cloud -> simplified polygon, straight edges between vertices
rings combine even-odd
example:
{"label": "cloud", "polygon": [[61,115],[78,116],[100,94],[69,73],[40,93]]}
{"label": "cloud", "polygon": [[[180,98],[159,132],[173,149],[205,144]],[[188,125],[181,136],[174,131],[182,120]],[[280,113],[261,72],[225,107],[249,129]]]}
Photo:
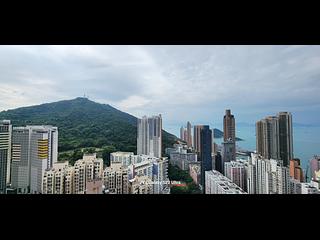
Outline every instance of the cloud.
{"label": "cloud", "polygon": [[264,116],[285,110],[292,111],[296,122],[313,123],[320,121],[318,94],[320,89],[320,46],[129,46],[62,46],[0,46],[0,110],[72,98],[86,94],[93,100],[112,105],[137,116],[162,113],[164,117],[164,125],[177,126],[189,120],[195,123],[221,124],[225,108],[231,108],[239,122],[247,122],[251,123]]}

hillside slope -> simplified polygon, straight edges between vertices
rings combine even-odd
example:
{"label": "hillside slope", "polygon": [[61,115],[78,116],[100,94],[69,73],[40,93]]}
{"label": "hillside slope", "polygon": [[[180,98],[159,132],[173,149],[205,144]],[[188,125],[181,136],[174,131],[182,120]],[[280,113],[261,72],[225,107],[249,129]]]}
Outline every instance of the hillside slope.
{"label": "hillside slope", "polygon": [[[14,126],[23,126],[29,124],[53,125],[58,127],[59,133],[59,152],[88,147],[95,147],[100,148],[106,146],[112,146],[113,149],[124,151],[131,151],[136,152],[137,118],[127,113],[121,111],[107,104],[102,104],[91,101],[89,99],[80,97],[75,99],[43,104],[39,105],[14,109],[0,112],[0,119],[7,119],[11,120]],[[163,148],[170,146],[175,142],[176,137],[163,130]]]}

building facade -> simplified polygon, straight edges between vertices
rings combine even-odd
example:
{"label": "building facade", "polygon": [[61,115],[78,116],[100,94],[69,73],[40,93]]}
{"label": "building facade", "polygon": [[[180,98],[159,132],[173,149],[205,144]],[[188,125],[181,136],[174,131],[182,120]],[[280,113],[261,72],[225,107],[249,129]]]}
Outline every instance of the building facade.
{"label": "building facade", "polygon": [[246,192],[228,178],[224,176],[219,172],[214,170],[210,170],[212,171],[206,171],[205,174],[205,183],[206,181],[205,188],[205,194],[246,194]]}
{"label": "building facade", "polygon": [[12,187],[16,188],[18,193],[42,193],[42,188],[43,178],[45,170],[52,168],[53,164],[57,162],[58,156],[58,131],[57,127],[49,126],[28,126],[24,127],[13,127],[12,146]]}
{"label": "building facade", "polygon": [[190,163],[189,166],[189,174],[193,180],[196,185],[197,183],[197,185],[201,183],[201,167],[200,162],[196,162],[194,163]]}
{"label": "building facade", "polygon": [[232,161],[230,162],[226,162],[225,164],[225,168],[224,173],[225,171],[225,176],[231,180],[232,182],[236,184],[245,191],[247,191],[247,167],[246,163],[238,161]]}
{"label": "building facade", "polygon": [[201,172],[201,184],[203,187],[204,190],[205,188],[205,172],[213,169],[212,162],[212,131],[209,127],[208,125],[204,125],[201,127],[200,134],[200,152]]}
{"label": "building facade", "polygon": [[162,155],[162,120],[161,113],[160,115],[151,117],[149,118],[145,116],[142,119],[138,119],[137,138],[137,154],[141,154],[148,155],[160,158]]}
{"label": "building facade", "polygon": [[114,162],[112,163],[111,163],[110,167],[105,168],[103,175],[103,179],[105,187],[106,190],[111,194],[128,194],[129,191],[128,186],[128,169],[127,167],[122,165],[122,163],[118,162]]}
{"label": "building facade", "polygon": [[316,172],[320,170],[320,156],[315,155],[310,161],[310,165],[311,179],[316,179]]}
{"label": "building facade", "polygon": [[260,155],[253,153],[248,163],[247,172],[247,185],[248,193],[253,194],[290,194],[290,177],[289,168],[281,165],[277,160],[271,159],[265,159]]}
{"label": "building facade", "polygon": [[256,139],[257,153],[267,159],[280,159],[279,140],[279,123],[278,118],[273,116],[269,116],[264,119],[261,120],[256,123]]}
{"label": "building facade", "polygon": [[131,157],[135,154],[132,152],[112,152],[114,153],[110,153],[110,162],[121,162],[122,164],[123,165],[127,166],[131,164]]}
{"label": "building facade", "polygon": [[170,156],[170,163],[179,167],[180,169],[185,170],[189,170],[189,164],[193,163],[197,161],[197,154],[195,153],[180,153],[176,152],[178,153],[171,153]]}
{"label": "building facade", "polygon": [[226,162],[235,161],[236,159],[236,148],[235,143],[232,139],[228,139],[227,141],[222,142],[222,149],[221,153],[222,163],[222,173],[224,173],[224,165]]}
{"label": "building facade", "polygon": [[193,140],[194,138],[193,144],[195,151],[195,152],[199,154],[201,152],[200,137],[201,135],[200,134],[202,127],[202,125],[196,125],[192,128],[194,129]]}
{"label": "building facade", "polygon": [[302,168],[300,164],[300,159],[296,158],[290,160],[289,168],[290,170],[290,177],[300,181],[300,182],[304,182],[304,179],[303,172]]}
{"label": "building facade", "polygon": [[10,184],[11,180],[11,152],[12,130],[12,126],[10,121],[8,120],[3,120],[1,121],[0,122],[0,194],[5,194],[7,189],[7,186]]}
{"label": "building facade", "polygon": [[227,109],[224,116],[223,121],[223,127],[224,137],[224,141],[228,141],[226,140],[230,139],[235,142],[236,141],[235,130],[235,120],[234,115],[231,114],[231,110],[229,109]]}
{"label": "building facade", "polygon": [[129,193],[132,194],[153,194],[154,192],[153,185],[154,185],[152,180],[150,177],[146,176],[135,176],[133,179],[129,180]]}
{"label": "building facade", "polygon": [[187,134],[186,139],[187,145],[188,147],[192,147],[192,126],[190,122],[188,120],[187,125]]}
{"label": "building facade", "polygon": [[293,157],[293,139],[292,122],[292,118],[291,113],[285,112],[281,112],[274,116],[270,116],[257,122],[256,125],[256,143],[257,153],[267,159],[275,159],[279,161],[282,165],[287,167],[289,166],[289,162]]}
{"label": "building facade", "polygon": [[283,162],[284,167],[285,166],[289,166],[289,161],[294,158],[293,153],[293,136],[292,121],[292,117],[291,113],[287,112],[279,112],[277,116],[279,120],[279,142],[280,158]]}

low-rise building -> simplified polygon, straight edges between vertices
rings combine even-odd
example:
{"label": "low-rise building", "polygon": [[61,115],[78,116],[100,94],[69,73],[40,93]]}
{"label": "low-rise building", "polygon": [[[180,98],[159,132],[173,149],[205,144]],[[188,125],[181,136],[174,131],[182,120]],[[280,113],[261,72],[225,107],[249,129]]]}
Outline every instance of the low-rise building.
{"label": "low-rise building", "polygon": [[195,153],[171,153],[170,156],[170,163],[177,166],[182,170],[188,170],[189,168],[189,164],[192,163],[197,162],[197,154]]}
{"label": "low-rise building", "polygon": [[210,170],[212,171],[206,171],[205,174],[205,194],[246,194],[246,192],[234,183],[228,178],[224,176],[219,172],[215,170]]}
{"label": "low-rise building", "polygon": [[132,194],[152,194],[154,193],[153,186],[154,186],[153,182],[151,178],[147,176],[135,176],[133,179],[129,180],[129,193]]}
{"label": "low-rise building", "polygon": [[110,154],[110,161],[111,163],[115,162],[119,162],[123,164],[121,165],[127,166],[131,164],[131,157],[135,154],[132,152],[123,152],[117,151],[119,152],[114,152]]}
{"label": "low-rise building", "polygon": [[313,184],[309,183],[301,183],[301,194],[318,194],[320,193],[317,187],[313,186]]}

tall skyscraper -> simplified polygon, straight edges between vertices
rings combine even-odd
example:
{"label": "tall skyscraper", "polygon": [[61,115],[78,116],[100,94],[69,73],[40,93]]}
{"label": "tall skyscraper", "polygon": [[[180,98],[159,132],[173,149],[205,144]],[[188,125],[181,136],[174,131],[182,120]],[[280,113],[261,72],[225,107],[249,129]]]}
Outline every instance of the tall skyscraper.
{"label": "tall skyscraper", "polygon": [[229,139],[227,141],[223,142],[222,143],[222,149],[221,153],[222,163],[222,170],[221,168],[223,175],[224,173],[224,166],[226,162],[236,161],[236,151],[235,142],[233,140]]}
{"label": "tall skyscraper", "polygon": [[236,141],[235,130],[235,120],[234,115],[231,114],[231,110],[227,109],[223,120],[224,136],[224,141],[227,141],[229,139],[233,140],[234,142]]}
{"label": "tall skyscraper", "polygon": [[185,141],[185,127],[181,126],[180,131],[180,139],[184,141]]}
{"label": "tall skyscraper", "polygon": [[161,115],[157,116],[154,116],[148,119],[145,115],[142,119],[138,119],[138,124],[137,145],[137,153],[139,154],[143,154],[152,156],[160,158],[162,154],[162,119]]}
{"label": "tall skyscraper", "polygon": [[304,182],[303,171],[300,165],[300,159],[296,158],[294,159],[292,159],[291,158],[289,167],[290,171],[290,177],[291,177],[301,182]]}
{"label": "tall skyscraper", "polygon": [[17,193],[24,193],[22,194],[30,193],[30,143],[31,131],[30,127],[13,127],[12,146],[12,187],[17,189]]}
{"label": "tall skyscraper", "polygon": [[11,156],[11,146],[12,130],[12,126],[10,120],[4,120],[0,121],[0,194],[5,194],[6,192],[7,186],[10,182]]}
{"label": "tall skyscraper", "polygon": [[192,127],[190,122],[188,120],[187,125],[187,137],[186,142],[187,140],[187,145],[188,147],[192,147]]}
{"label": "tall skyscraper", "polygon": [[281,112],[276,116],[271,116],[261,120],[256,123],[256,143],[257,153],[268,159],[272,158],[278,160],[284,166],[289,166],[289,162],[293,157],[293,146],[292,123],[292,117],[290,113],[286,112]]}
{"label": "tall skyscraper", "polygon": [[30,147],[30,189],[31,193],[42,193],[42,183],[43,179],[44,171],[53,167],[53,164],[57,162],[58,150],[58,131],[57,127],[47,126],[31,126]]}
{"label": "tall skyscraper", "polygon": [[202,126],[203,125],[198,125],[194,126],[194,136],[193,134],[194,141],[193,143],[195,151],[198,153],[202,152],[201,151],[200,144],[200,133]]}
{"label": "tall skyscraper", "polygon": [[284,167],[289,165],[289,161],[293,158],[293,138],[292,121],[292,117],[291,113],[287,112],[279,112],[277,116],[279,120],[279,136],[280,154],[280,158],[283,162]]}
{"label": "tall skyscraper", "polygon": [[215,160],[214,163],[215,161],[215,170],[221,172],[219,173],[223,173],[223,168],[224,166],[222,161],[222,157],[220,153],[221,152],[216,152],[218,153],[214,156]]}
{"label": "tall skyscraper", "polygon": [[53,164],[57,162],[58,152],[58,131],[57,127],[49,126],[28,126],[24,127],[13,127],[12,148],[12,187],[17,188],[18,193],[42,193],[42,183],[45,170],[52,168]]}
{"label": "tall skyscraper", "polygon": [[200,151],[201,171],[201,183],[203,187],[204,190],[205,188],[205,172],[213,169],[212,164],[212,132],[208,125],[202,125],[200,129]]}
{"label": "tall skyscraper", "polygon": [[273,116],[269,116],[264,119],[261,120],[256,123],[256,138],[257,150],[258,154],[259,154],[265,158],[270,159],[270,158],[279,160],[280,158],[279,143],[279,123],[278,118]]}

